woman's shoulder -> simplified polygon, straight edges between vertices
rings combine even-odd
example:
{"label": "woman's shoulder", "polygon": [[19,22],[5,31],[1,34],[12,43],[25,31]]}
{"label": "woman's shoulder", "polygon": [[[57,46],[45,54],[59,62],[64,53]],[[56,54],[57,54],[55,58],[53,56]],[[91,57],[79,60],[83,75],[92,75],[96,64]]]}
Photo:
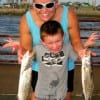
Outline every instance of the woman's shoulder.
{"label": "woman's shoulder", "polygon": [[68,12],[69,18],[73,18],[73,19],[77,17],[77,16],[74,10],[70,8],[68,8]]}

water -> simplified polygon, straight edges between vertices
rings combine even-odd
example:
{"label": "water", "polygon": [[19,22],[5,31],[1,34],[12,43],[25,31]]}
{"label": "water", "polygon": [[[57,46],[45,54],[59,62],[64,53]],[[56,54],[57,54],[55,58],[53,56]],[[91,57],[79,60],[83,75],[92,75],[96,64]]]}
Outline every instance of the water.
{"label": "water", "polygon": [[[0,34],[18,34],[19,32],[19,28],[20,18],[22,17],[18,16],[0,16]],[[88,28],[86,27],[90,28],[94,27],[95,28],[100,28],[100,22],[81,22],[79,23],[80,27],[85,27]],[[81,36],[88,36],[94,31],[81,31]]]}
{"label": "water", "polygon": [[18,34],[19,32],[19,28],[20,16],[0,16],[0,34]]}
{"label": "water", "polygon": [[[0,16],[0,34],[19,34],[19,28],[20,18],[22,17],[18,16]],[[88,28],[86,27],[90,28],[92,27],[99,28],[100,28],[100,22],[81,22],[79,23],[80,27],[85,27]],[[80,32],[81,36],[88,36],[92,33],[96,31],[86,31],[83,30]],[[10,57],[4,56],[0,57],[0,60],[2,58],[3,59],[4,58],[9,59],[7,58],[13,59],[13,58],[10,54]],[[100,54],[100,49],[92,49],[92,51],[94,51],[98,54]],[[100,45],[100,41],[96,41],[96,44],[94,45]],[[0,42],[3,41],[5,40],[2,38],[0,38]],[[8,50],[8,51],[12,49],[9,48],[7,49],[6,50]],[[0,50],[2,50],[2,48],[0,46]],[[16,55],[14,58],[17,59]],[[99,34],[100,32],[97,31]],[[5,51],[5,50],[4,48],[3,50]]]}
{"label": "water", "polygon": [[[0,34],[19,34],[19,28],[20,18],[22,17],[18,16],[0,16]],[[85,27],[88,28],[86,27],[90,28],[92,27],[96,28],[100,28],[100,22],[81,22],[79,23],[80,27]],[[88,36],[94,31],[81,31],[81,36]]]}

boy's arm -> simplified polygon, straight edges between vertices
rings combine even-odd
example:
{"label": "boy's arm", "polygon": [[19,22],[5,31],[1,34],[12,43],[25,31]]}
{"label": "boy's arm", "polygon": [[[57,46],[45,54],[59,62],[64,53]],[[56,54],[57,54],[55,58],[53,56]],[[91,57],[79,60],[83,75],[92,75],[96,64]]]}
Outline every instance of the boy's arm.
{"label": "boy's arm", "polygon": [[68,53],[69,58],[74,59],[72,60],[76,61],[78,57],[78,55],[73,49],[71,44],[70,43],[67,45]]}

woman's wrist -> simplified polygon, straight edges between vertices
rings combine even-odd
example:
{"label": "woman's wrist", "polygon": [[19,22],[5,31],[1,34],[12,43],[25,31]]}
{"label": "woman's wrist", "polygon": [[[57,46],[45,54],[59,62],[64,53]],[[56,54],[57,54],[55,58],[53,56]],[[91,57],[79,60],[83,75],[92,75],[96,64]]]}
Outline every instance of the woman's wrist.
{"label": "woman's wrist", "polygon": [[88,48],[88,44],[85,42],[83,45],[84,48]]}

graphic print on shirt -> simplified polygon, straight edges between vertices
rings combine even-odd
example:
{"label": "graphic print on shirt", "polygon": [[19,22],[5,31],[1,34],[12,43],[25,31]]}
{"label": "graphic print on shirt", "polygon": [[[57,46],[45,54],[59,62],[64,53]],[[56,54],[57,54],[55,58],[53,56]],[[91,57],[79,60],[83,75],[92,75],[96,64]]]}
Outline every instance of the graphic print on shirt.
{"label": "graphic print on shirt", "polygon": [[45,53],[44,54],[42,57],[42,61],[45,65],[47,67],[54,67],[52,66],[62,67],[63,63],[63,59],[65,58],[64,52],[63,51],[59,51],[61,52],[54,54],[56,53],[50,53],[52,52],[48,53],[49,52]]}

